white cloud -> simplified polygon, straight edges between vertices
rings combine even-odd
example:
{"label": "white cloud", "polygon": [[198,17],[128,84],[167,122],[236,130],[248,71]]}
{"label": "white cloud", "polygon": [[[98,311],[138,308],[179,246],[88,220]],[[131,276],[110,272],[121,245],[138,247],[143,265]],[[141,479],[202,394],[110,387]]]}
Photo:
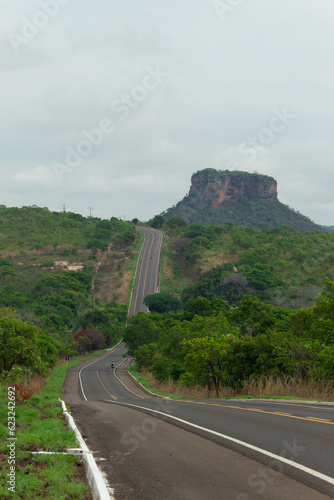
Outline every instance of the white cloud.
{"label": "white cloud", "polygon": [[[243,2],[220,22],[211,1],[191,0],[160,2],[148,0],[117,3],[106,0],[70,2],[15,54],[8,40],[8,33],[22,30],[22,17],[32,19],[40,4],[34,0],[12,0],[10,10],[4,0],[0,0],[2,11],[2,30],[0,34],[0,61],[3,119],[0,125],[2,179],[1,202],[10,205],[37,204],[59,210],[65,202],[75,211],[86,211],[86,206],[93,206],[96,213],[147,219],[174,204],[187,193],[192,172],[209,167],[225,169],[232,160],[238,163],[237,168],[272,175],[278,180],[279,199],[320,223],[334,224],[331,188],[334,179],[332,138],[333,122],[333,33],[331,20],[334,10],[332,1],[292,0]],[[53,178],[52,162],[63,162],[67,146],[75,147],[82,138],[82,130],[95,128],[104,117],[115,120],[115,131],[60,183]],[[159,66],[171,75],[124,120],[111,112],[111,103],[141,84],[148,65]],[[297,116],[292,124],[269,144],[258,150],[255,160],[250,162],[238,152],[238,146],[267,125],[274,109],[286,106]]]}
{"label": "white cloud", "polygon": [[49,168],[39,166],[34,168],[30,171],[20,172],[13,175],[13,180],[12,189],[18,192],[25,193],[37,192],[41,190],[50,189],[54,189],[56,180],[55,176]]}

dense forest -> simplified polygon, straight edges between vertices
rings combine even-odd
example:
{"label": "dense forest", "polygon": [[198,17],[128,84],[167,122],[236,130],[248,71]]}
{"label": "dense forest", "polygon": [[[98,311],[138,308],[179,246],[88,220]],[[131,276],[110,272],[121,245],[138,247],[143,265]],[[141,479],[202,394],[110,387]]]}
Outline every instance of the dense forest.
{"label": "dense forest", "polygon": [[[315,306],[297,311],[286,308],[279,308],[265,304],[252,295],[244,295],[237,307],[230,306],[226,301],[216,298],[209,300],[205,298],[189,299],[179,312],[154,313],[147,315],[141,313],[131,318],[124,334],[124,338],[139,370],[148,369],[160,383],[170,379],[182,386],[188,387],[201,386],[207,387],[209,394],[218,396],[222,386],[240,389],[252,379],[257,381],[263,377],[290,377],[295,379],[312,380],[319,384],[330,385],[333,391],[334,368],[334,283],[328,280],[324,291],[317,297]],[[154,305],[150,304],[154,312]]]}
{"label": "dense forest", "polygon": [[[63,212],[51,212],[47,209],[34,206],[20,208],[0,206],[0,338],[1,342],[0,375],[20,373],[20,365],[35,373],[46,373],[59,356],[72,355],[76,352],[90,351],[113,345],[121,338],[127,315],[127,302],[121,304],[116,295],[101,292],[101,284],[107,279],[105,275],[114,269],[119,282],[126,265],[135,261],[137,253],[135,246],[137,237],[134,224],[114,218],[107,220],[96,218],[86,218],[78,214]],[[129,294],[126,287],[126,299]]]}

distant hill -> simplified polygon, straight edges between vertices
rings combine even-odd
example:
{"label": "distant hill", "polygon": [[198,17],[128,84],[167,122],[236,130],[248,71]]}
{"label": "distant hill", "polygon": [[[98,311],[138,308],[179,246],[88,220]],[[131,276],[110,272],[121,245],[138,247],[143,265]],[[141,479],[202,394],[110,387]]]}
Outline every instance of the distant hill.
{"label": "distant hill", "polygon": [[308,218],[279,201],[277,195],[277,183],[275,179],[269,176],[238,171],[219,171],[212,169],[204,169],[192,175],[189,194],[175,206],[168,209],[162,215],[166,220],[174,216],[183,217],[188,224],[195,223],[221,225],[225,223],[231,223],[246,227],[258,228],[262,223],[272,227],[279,225],[286,225],[302,232],[323,232],[327,229],[314,223]]}
{"label": "distant hill", "polygon": [[[114,217],[109,220],[102,220],[98,218],[86,218],[79,214],[68,212],[53,212],[35,205],[21,208],[0,205],[0,307],[8,307],[16,310],[25,318],[34,318],[35,323],[48,330],[51,322],[51,330],[58,332],[73,330],[77,327],[76,320],[78,315],[90,305],[107,304],[117,300],[120,304],[126,304],[129,294],[129,288],[141,240],[132,223],[123,221]],[[57,297],[62,292],[67,293],[66,297]],[[80,284],[75,284],[78,279]],[[84,285],[80,288],[81,281]]]}

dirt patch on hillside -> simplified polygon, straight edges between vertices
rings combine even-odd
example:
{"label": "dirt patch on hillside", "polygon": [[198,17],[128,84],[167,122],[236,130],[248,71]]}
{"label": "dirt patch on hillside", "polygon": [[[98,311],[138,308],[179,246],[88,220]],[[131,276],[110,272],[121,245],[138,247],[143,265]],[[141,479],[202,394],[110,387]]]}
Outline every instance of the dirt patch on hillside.
{"label": "dirt patch on hillside", "polygon": [[225,263],[230,262],[228,252],[226,252],[226,248],[221,248],[212,252],[207,252],[202,260],[198,264],[198,272],[201,278],[209,272],[214,268],[218,266],[224,266]]}
{"label": "dirt patch on hillside", "polygon": [[173,265],[169,257],[165,256],[164,261],[162,274],[161,272],[161,278],[167,280],[173,280],[174,278],[173,269]]}
{"label": "dirt patch on hillside", "polygon": [[109,300],[107,301],[115,300],[122,304],[127,302],[129,293],[129,287],[131,282],[132,274],[130,271],[126,271],[122,277],[116,274],[113,275],[111,274],[102,278],[97,277],[95,284],[95,296],[101,300]]}
{"label": "dirt patch on hillside", "polygon": [[81,263],[70,263],[67,261],[56,261],[55,264],[55,266],[60,268],[64,270],[71,271],[69,270],[76,271],[82,271],[83,269],[83,264]]}

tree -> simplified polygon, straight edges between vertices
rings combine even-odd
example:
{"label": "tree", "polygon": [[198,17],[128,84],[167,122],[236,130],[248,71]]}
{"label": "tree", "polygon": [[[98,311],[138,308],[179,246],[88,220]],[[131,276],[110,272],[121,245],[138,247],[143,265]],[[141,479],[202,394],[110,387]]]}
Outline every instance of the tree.
{"label": "tree", "polygon": [[190,299],[186,302],[184,307],[186,319],[190,320],[196,315],[204,317],[214,315],[221,311],[226,315],[230,313],[230,306],[223,300],[215,298],[210,301],[204,297],[198,297],[195,299]]}
{"label": "tree", "polygon": [[164,224],[165,221],[163,216],[159,215],[156,215],[150,222],[151,227],[156,228],[156,229],[161,228]]}
{"label": "tree", "polygon": [[105,348],[106,344],[105,339],[102,333],[96,328],[89,328],[87,329],[80,330],[73,334],[74,341],[78,350],[84,349],[86,351],[93,351]]}
{"label": "tree", "polygon": [[297,336],[312,339],[317,339],[328,344],[334,344],[334,282],[328,279],[326,281],[325,289],[316,297],[316,304],[314,307],[306,309],[302,308],[295,313],[292,318],[292,332]]}
{"label": "tree", "polygon": [[185,354],[185,366],[188,373],[192,376],[195,383],[199,383],[207,386],[209,393],[213,384],[215,389],[217,398],[219,397],[219,386],[225,375],[224,372],[224,363],[227,350],[226,344],[223,339],[217,339],[210,337],[204,337],[202,338],[196,338],[190,341],[185,339],[182,343],[183,351]]}
{"label": "tree", "polygon": [[146,296],[144,300],[144,304],[149,308],[150,312],[166,313],[167,312],[174,312],[178,311],[181,307],[181,302],[177,298],[170,294],[166,292],[159,293]]}
{"label": "tree", "polygon": [[142,345],[156,342],[159,338],[159,329],[157,325],[151,315],[148,315],[140,311],[137,315],[131,317],[128,322],[128,326],[124,330],[123,339],[127,346],[130,355],[133,355],[135,350],[142,346]]}
{"label": "tree", "polygon": [[143,369],[144,368],[150,368],[153,362],[153,358],[154,356],[158,351],[158,345],[155,343],[149,343],[151,344],[146,344],[141,346],[134,352],[134,356],[136,361],[136,366],[139,371]]}
{"label": "tree", "polygon": [[166,229],[175,231],[179,229],[185,228],[187,226],[186,222],[182,217],[174,216],[169,219],[168,219],[166,223],[165,222]]}
{"label": "tree", "polygon": [[240,327],[240,333],[249,336],[253,336],[266,333],[269,329],[275,327],[276,319],[272,311],[272,307],[263,303],[258,299],[250,295],[245,295],[242,299],[238,308],[232,313],[232,318]]}
{"label": "tree", "polygon": [[316,304],[314,310],[315,315],[319,317],[330,320],[334,324],[334,282],[327,277],[325,287],[322,293],[317,296],[316,300]]}
{"label": "tree", "polygon": [[49,369],[54,366],[57,358],[57,340],[40,333],[38,328],[25,323],[18,319],[12,318],[0,318],[0,374],[6,378],[14,366],[23,366],[40,375],[46,375]]}
{"label": "tree", "polygon": [[94,309],[88,308],[78,319],[76,327],[86,330],[90,328],[97,329],[104,335],[106,344],[108,347],[114,345],[115,342],[121,338],[122,334],[122,327],[116,313],[123,314],[124,308],[120,307],[113,307],[113,304],[105,305],[97,302]]}

